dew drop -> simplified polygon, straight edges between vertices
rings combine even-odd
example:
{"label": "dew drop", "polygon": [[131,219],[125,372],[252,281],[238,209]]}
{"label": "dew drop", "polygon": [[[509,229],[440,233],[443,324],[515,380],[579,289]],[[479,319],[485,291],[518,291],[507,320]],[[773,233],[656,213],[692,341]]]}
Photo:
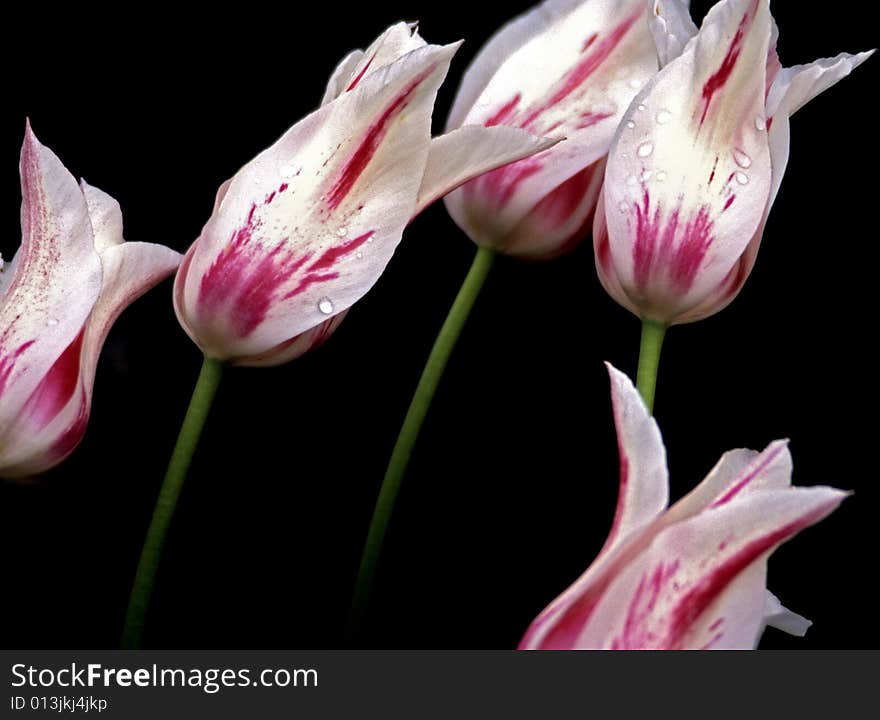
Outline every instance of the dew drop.
{"label": "dew drop", "polygon": [[755,126],[758,131],[762,131],[766,130],[766,121],[761,117],[759,116],[755,118]]}
{"label": "dew drop", "polygon": [[734,149],[733,153],[736,164],[743,168],[749,168],[752,163],[750,156],[738,149]]}
{"label": "dew drop", "polygon": [[319,300],[318,305],[318,309],[322,314],[327,315],[331,314],[333,312],[334,308],[332,301],[327,297],[324,297]]}
{"label": "dew drop", "polygon": [[644,111],[646,108],[647,107],[643,104],[639,104],[637,107],[637,110],[640,111]]}
{"label": "dew drop", "polygon": [[632,186],[636,185],[638,181],[636,176],[634,175],[629,175],[627,178],[626,183],[628,186]]}
{"label": "dew drop", "polygon": [[736,172],[736,178],[737,182],[741,185],[745,185],[749,183],[749,178],[747,174],[743,172]]}
{"label": "dew drop", "polygon": [[645,142],[638,146],[637,155],[641,158],[645,158],[651,155],[654,149],[654,145],[650,142]]}
{"label": "dew drop", "polygon": [[626,124],[627,128],[631,129],[635,128],[636,125],[635,122],[634,122],[630,120]]}
{"label": "dew drop", "polygon": [[51,326],[55,326],[59,324],[59,320],[55,318],[51,318],[47,321],[47,325]]}
{"label": "dew drop", "polygon": [[656,122],[661,125],[667,123],[672,117],[672,113],[667,110],[661,110],[656,117]]}
{"label": "dew drop", "polygon": [[642,87],[642,81],[636,78],[632,78],[634,79],[629,80],[629,86],[634,89],[638,89]]}
{"label": "dew drop", "polygon": [[667,173],[664,171],[659,171],[656,176],[656,180],[659,182],[664,182],[667,178]]}
{"label": "dew drop", "polygon": [[644,170],[641,175],[640,178],[642,182],[647,182],[651,178],[653,174],[651,170]]}
{"label": "dew drop", "polygon": [[348,232],[348,228],[345,226],[340,226],[337,231],[337,235],[340,237],[344,237]]}
{"label": "dew drop", "polygon": [[358,259],[362,259],[363,257],[363,253],[361,252],[357,252],[356,254],[356,258]]}

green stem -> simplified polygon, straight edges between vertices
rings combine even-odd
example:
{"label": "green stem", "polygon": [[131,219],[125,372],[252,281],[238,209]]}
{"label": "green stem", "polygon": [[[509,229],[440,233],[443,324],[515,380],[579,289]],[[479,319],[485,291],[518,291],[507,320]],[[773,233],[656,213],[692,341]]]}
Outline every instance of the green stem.
{"label": "green stem", "polygon": [[480,248],[436,339],[416,389],[391,456],[375,507],[364,548],[355,590],[349,623],[349,637],[357,631],[367,607],[383,542],[400,486],[421,428],[449,358],[492,265],[495,255],[494,251],[484,248]]}
{"label": "green stem", "polygon": [[122,647],[126,649],[136,649],[140,647],[147,612],[164,544],[184,481],[208,414],[221,377],[223,367],[222,362],[205,357],[204,361],[160,491],[142,551],[129,601],[122,639]]}
{"label": "green stem", "polygon": [[654,400],[657,378],[660,355],[667,326],[648,320],[643,320],[642,327],[637,380],[637,387],[647,407],[649,412],[653,413]]}

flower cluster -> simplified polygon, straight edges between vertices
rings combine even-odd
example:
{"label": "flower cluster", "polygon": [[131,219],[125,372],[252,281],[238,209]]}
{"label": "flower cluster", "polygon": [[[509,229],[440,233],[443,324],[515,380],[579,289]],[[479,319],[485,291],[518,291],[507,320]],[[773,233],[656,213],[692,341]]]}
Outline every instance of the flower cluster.
{"label": "flower cluster", "polygon": [[476,259],[434,347],[394,451],[367,541],[355,604],[365,602],[396,492],[440,376],[495,253],[540,260],[561,255],[592,234],[596,272],[608,294],[646,323],[638,386],[609,365],[620,460],[619,499],[608,539],[592,566],[530,624],[521,648],[722,649],[755,647],[768,623],[802,635],[810,622],[786,610],[767,589],[767,559],[776,547],[835,510],[847,493],[829,487],[791,487],[792,462],[785,441],[772,442],[762,453],[738,449],[725,454],[701,484],[670,506],[665,448],[651,410],[660,344],[666,327],[710,317],[736,298],[751,271],[789,158],[791,115],[866,60],[871,53],[846,54],[784,69],[776,52],[778,31],[767,0],[720,0],[696,28],[685,0],[547,0],[499,29],[465,72],[442,135],[431,137],[435,100],[460,43],[430,45],[410,23],[393,24],[365,49],[352,51],[337,64],[320,105],[220,186],[209,219],[183,256],[162,245],[123,241],[121,207],[108,194],[75,179],[27,126],[21,154],[22,243],[11,263],[0,262],[0,477],[26,478],[48,471],[72,453],[86,431],[100,350],[116,318],[132,301],[174,272],[173,306],[182,327],[206,358],[148,535],[127,618],[126,638],[138,644],[165,534],[222,365],[273,366],[293,360],[327,340],[350,310],[380,279],[413,217],[442,197],[451,218],[478,247]]}

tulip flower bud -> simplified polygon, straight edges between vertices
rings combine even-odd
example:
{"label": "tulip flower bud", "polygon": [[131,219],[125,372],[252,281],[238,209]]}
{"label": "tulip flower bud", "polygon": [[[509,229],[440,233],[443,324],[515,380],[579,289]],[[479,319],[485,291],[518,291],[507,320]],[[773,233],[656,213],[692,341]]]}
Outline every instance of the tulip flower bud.
{"label": "tulip flower bud", "polygon": [[665,325],[695,321],[721,310],[738,294],[753,266],[769,211],[779,188],[789,153],[789,115],[843,77],[871,54],[844,55],[782,70],[775,51],[777,32],[766,0],[722,0],[709,11],[698,33],[679,2],[656,0],[651,24],[661,59],[670,61],[631,102],[611,147],[593,232],[596,266],[602,285],[619,303],[644,319]]}
{"label": "tulip flower bud", "polygon": [[21,154],[22,212],[22,244],[11,263],[0,267],[0,394],[0,477],[14,478],[38,474],[58,464],[72,452],[84,434],[89,416],[98,356],[112,324],[125,307],[176,269],[181,257],[169,248],[154,244],[123,242],[121,211],[112,197],[84,183],[79,186],[54,153],[39,143],[28,125]]}
{"label": "tulip flower bud", "polygon": [[533,258],[553,257],[576,245],[587,234],[603,178],[604,160],[622,114],[638,90],[657,72],[658,62],[648,23],[649,4],[644,0],[617,0],[610,2],[549,0],[504,26],[481,50],[465,75],[448,120],[449,129],[468,123],[519,128],[537,135],[565,138],[564,142],[546,151],[475,179],[445,198],[449,214],[476,244],[507,254]]}
{"label": "tulip flower bud", "polygon": [[783,542],[830,514],[848,494],[830,487],[791,487],[792,461],[785,442],[775,441],[761,453],[736,449],[725,454],[701,484],[667,510],[669,490],[666,455],[659,429],[629,379],[609,365],[613,406],[620,456],[619,498],[613,524],[605,545],[585,573],[537,617],[521,642],[520,649],[753,649],[767,624],[803,636],[810,622],[782,607],[766,589],[767,557]]}
{"label": "tulip flower bud", "polygon": [[553,143],[510,128],[465,127],[432,141],[430,130],[434,100],[458,45],[427,45],[411,26],[400,23],[389,28],[365,51],[353,51],[341,61],[330,80],[322,107],[293,126],[278,141],[239,170],[218,192],[213,214],[186,255],[175,283],[174,304],[180,323],[208,357],[243,365],[275,365],[294,359],[324,339],[337,327],[347,309],[368,291],[384,271],[409,221],[430,203],[472,177],[545,149]]}

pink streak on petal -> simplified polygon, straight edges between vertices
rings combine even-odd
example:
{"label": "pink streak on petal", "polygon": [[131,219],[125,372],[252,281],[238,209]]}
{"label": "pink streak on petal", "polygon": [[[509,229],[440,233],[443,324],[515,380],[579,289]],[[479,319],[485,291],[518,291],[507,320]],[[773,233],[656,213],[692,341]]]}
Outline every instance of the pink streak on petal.
{"label": "pink streak on petal", "polygon": [[561,184],[536,204],[530,214],[540,216],[542,224],[546,229],[554,229],[565,224],[579,207],[591,185],[596,167],[595,163],[587,167]]}
{"label": "pink streak on petal", "polygon": [[34,427],[36,431],[41,430],[52,421],[67,404],[78,386],[81,354],[84,332],[82,330],[74,340],[57,359],[30,396],[23,410],[23,414]]}
{"label": "pink streak on petal", "polygon": [[726,211],[732,204],[737,196],[733,194],[726,200],[725,204],[723,207],[722,212]]}
{"label": "pink streak on petal", "polygon": [[633,250],[634,277],[638,289],[644,290],[650,279],[663,271],[682,293],[690,289],[713,239],[711,232],[713,225],[707,206],[701,206],[694,217],[688,220],[679,232],[681,208],[677,208],[664,221],[659,204],[652,212],[650,196],[646,188],[641,204],[634,204],[636,218],[635,239]]}
{"label": "pink streak on petal", "polygon": [[620,43],[627,33],[642,16],[643,8],[638,6],[636,10],[615,27],[607,37],[597,43],[591,42],[585,43],[582,52],[586,52],[595,47],[590,53],[565,75],[555,91],[544,101],[533,107],[521,122],[520,127],[524,129],[529,129],[541,115],[564,100],[582,86],[586,81],[602,64]]}
{"label": "pink streak on petal", "polygon": [[503,105],[488,119],[483,124],[488,127],[503,124],[513,115],[521,99],[521,94],[517,93],[514,97]]}
{"label": "pink streak on petal", "polygon": [[349,254],[365,243],[375,234],[375,230],[371,230],[340,245],[332,247],[322,253],[322,255],[308,268],[309,272],[327,269],[333,266],[341,258]]}
{"label": "pink streak on petal", "polygon": [[385,109],[378,119],[370,126],[361,142],[342,169],[338,178],[324,198],[329,210],[334,210],[342,203],[369,164],[394,121],[407,106],[414,92],[436,69],[436,63],[419,75],[407,86],[400,93]]}
{"label": "pink streak on petal", "polygon": [[685,636],[693,624],[727,586],[754,561],[780,543],[821,519],[828,513],[828,506],[823,506],[745,545],[716,567],[685,594],[672,610],[672,619],[665,647],[680,647]]}
{"label": "pink streak on petal", "polygon": [[756,464],[748,469],[746,473],[741,478],[710,506],[713,508],[718,507],[727,503],[735,497],[743,490],[761,473],[775,460],[785,447],[785,444],[780,444],[771,451]]}
{"label": "pink streak on petal", "polygon": [[313,285],[319,283],[335,279],[339,277],[339,273],[335,272],[329,273],[309,273],[301,280],[295,288],[284,295],[284,299],[288,299],[297,296]]}
{"label": "pink streak on petal", "polygon": [[743,17],[737,30],[728,48],[725,56],[719,68],[705,82],[701,92],[702,100],[704,104],[699,123],[702,127],[706,117],[711,103],[715,95],[728,81],[733,71],[742,49],[743,40],[749,25],[754,18],[757,5],[755,1]]}
{"label": "pink streak on petal", "polygon": [[363,78],[375,58],[374,54],[367,62],[362,69],[355,78],[351,81],[350,85],[346,88],[346,92],[354,89]]}
{"label": "pink streak on petal", "polygon": [[[36,342],[32,340],[22,344],[14,351],[10,354],[4,355],[0,355],[0,393],[1,395],[14,368],[16,360],[30,347]],[[0,353],[2,353],[2,348],[0,348]]]}

